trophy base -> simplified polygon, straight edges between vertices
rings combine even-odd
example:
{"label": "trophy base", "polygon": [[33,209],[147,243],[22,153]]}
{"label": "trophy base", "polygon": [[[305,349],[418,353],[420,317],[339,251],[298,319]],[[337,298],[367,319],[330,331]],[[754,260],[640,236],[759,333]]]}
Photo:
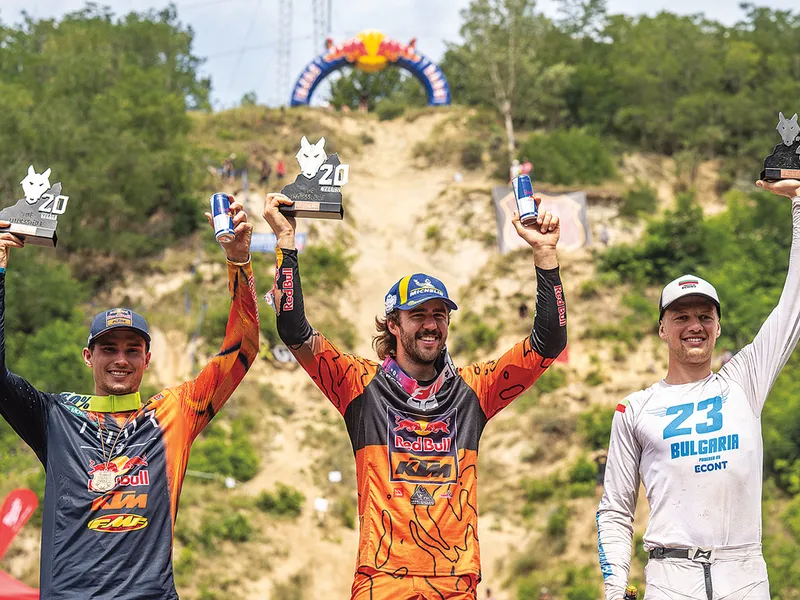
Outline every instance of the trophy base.
{"label": "trophy base", "polygon": [[292,206],[281,205],[278,209],[285,217],[326,219],[335,220],[342,220],[344,215],[343,205],[341,203],[308,201],[295,201]]}
{"label": "trophy base", "polygon": [[31,244],[41,246],[54,248],[57,244],[57,235],[55,230],[12,222],[8,229],[0,229],[0,232],[8,232],[13,234],[20,238],[27,244]]}
{"label": "trophy base", "polygon": [[795,179],[800,180],[800,169],[790,169],[774,168],[766,167],[761,173],[760,179],[767,181],[774,181],[790,179]]}

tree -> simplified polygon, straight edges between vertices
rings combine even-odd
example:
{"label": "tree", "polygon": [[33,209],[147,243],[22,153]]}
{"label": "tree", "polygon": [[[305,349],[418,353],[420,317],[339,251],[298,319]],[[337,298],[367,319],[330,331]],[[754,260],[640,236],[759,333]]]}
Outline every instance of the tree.
{"label": "tree", "polygon": [[362,102],[366,103],[369,111],[373,110],[380,101],[388,99],[401,104],[423,106],[427,102],[420,82],[400,68],[390,67],[376,73],[368,73],[355,68],[349,67],[344,70],[342,76],[331,83],[330,101],[337,109],[346,106],[354,110],[359,108]]}
{"label": "tree", "polygon": [[553,29],[552,24],[545,16],[534,14],[534,0],[472,0],[468,8],[462,11],[463,24],[460,31],[465,43],[450,46],[445,57],[443,68],[450,80],[460,81],[461,91],[467,91],[465,102],[492,105],[503,118],[505,128],[509,161],[516,157],[516,148],[514,124],[517,114],[525,114],[529,121],[547,122],[551,127],[557,124],[564,108],[562,97],[573,68],[563,63],[548,64],[538,59],[538,50],[543,41]]}
{"label": "tree", "polygon": [[116,20],[108,10],[92,4],[80,11],[67,15],[60,21],[27,19],[20,28],[2,27],[0,53],[0,193],[5,198],[20,198],[19,180],[32,162],[39,172],[52,168],[51,184],[59,180],[70,199],[67,211],[59,220],[59,252],[71,252],[82,271],[97,268],[97,261],[85,259],[92,254],[127,260],[157,252],[198,227],[202,215],[194,192],[203,173],[202,166],[193,156],[187,137],[191,124],[186,110],[208,107],[209,82],[196,74],[200,62],[191,52],[193,33],[178,22],[174,5],[158,12],[131,13]]}

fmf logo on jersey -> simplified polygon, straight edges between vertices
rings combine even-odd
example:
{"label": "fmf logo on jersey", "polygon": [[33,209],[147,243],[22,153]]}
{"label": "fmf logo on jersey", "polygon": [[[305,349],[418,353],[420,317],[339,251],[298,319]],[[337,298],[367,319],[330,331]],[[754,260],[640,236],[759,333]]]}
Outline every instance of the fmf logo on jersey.
{"label": "fmf logo on jersey", "polygon": [[140,494],[133,491],[126,491],[124,492],[114,492],[107,494],[95,499],[92,503],[92,510],[115,510],[139,508],[146,508],[148,498],[147,494]]}
{"label": "fmf logo on jersey", "polygon": [[403,481],[412,483],[431,482],[442,483],[455,482],[458,475],[456,424],[456,408],[442,415],[431,415],[424,418],[407,414],[388,407],[388,446],[392,481]]}
{"label": "fmf logo on jersey", "polygon": [[148,526],[148,519],[144,516],[133,514],[112,514],[93,519],[86,525],[89,529],[100,532],[121,533],[143,529]]}

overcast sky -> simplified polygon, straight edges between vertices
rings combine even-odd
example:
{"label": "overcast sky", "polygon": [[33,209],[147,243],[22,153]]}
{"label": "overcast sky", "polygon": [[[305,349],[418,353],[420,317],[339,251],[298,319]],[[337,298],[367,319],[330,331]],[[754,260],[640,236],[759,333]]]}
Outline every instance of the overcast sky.
{"label": "overcast sky", "polygon": [[[260,103],[287,103],[291,90],[277,88],[277,22],[278,0],[175,0],[180,20],[192,27],[195,33],[194,54],[206,59],[201,71],[212,78],[212,102],[215,108],[226,108],[237,104],[245,93],[254,91]],[[440,59],[448,42],[458,41],[461,10],[469,4],[468,0],[332,0],[332,33],[335,41],[341,41],[365,29],[378,29],[390,37],[406,43],[413,37],[417,37],[417,50],[435,60]],[[744,16],[736,0],[608,0],[609,13],[655,14],[663,10],[684,14],[703,12],[712,19],[731,25]],[[321,51],[312,41],[313,24],[310,17],[312,0],[293,0],[293,7],[290,80],[292,84],[306,63]],[[37,19],[57,17],[85,6],[84,0],[0,0],[0,19],[6,24],[19,22],[22,9]],[[99,4],[109,6],[118,14],[167,6],[167,0],[99,0]],[[784,10],[798,10],[798,0],[754,0],[756,4]],[[555,0],[541,0],[537,6],[549,16],[557,16]]]}

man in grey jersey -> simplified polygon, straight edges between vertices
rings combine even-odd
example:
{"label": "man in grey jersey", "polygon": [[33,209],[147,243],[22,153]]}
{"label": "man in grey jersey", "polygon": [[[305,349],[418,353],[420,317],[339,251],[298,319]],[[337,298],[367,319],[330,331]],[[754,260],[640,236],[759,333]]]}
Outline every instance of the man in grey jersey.
{"label": "man in grey jersey", "polygon": [[713,350],[720,333],[721,302],[712,284],[690,274],[666,284],[660,299],[659,336],[667,343],[669,354],[668,373],[663,380],[622,400],[614,414],[602,499],[597,514],[600,565],[604,577],[606,600],[621,600],[627,583],[633,533],[633,519],[640,482],[644,484],[651,512],[643,542],[651,557],[645,569],[646,600],[681,599],[769,600],[766,565],[761,554],[761,505],[763,453],[760,416],[766,397],[800,337],[800,181],[786,180],[772,183],[760,181],[756,185],[791,199],[793,230],[788,274],[779,302],[753,340],[715,374],[710,371]]}

